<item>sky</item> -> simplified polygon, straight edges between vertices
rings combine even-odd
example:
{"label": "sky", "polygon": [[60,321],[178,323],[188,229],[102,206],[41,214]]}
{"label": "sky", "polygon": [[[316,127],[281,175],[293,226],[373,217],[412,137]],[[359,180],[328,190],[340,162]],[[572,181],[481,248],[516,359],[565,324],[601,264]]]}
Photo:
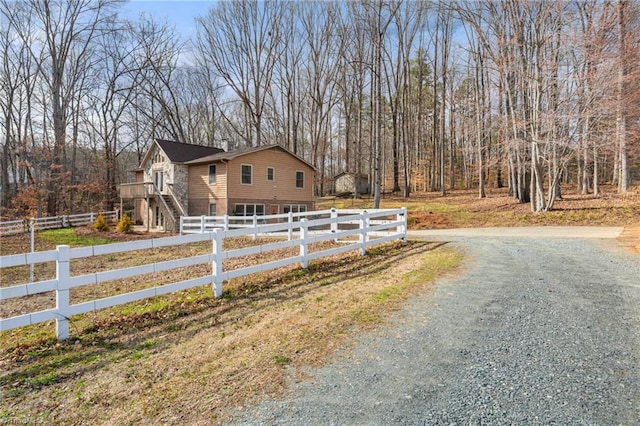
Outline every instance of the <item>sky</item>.
{"label": "sky", "polygon": [[131,0],[120,9],[123,15],[129,19],[136,20],[139,15],[144,13],[155,17],[161,22],[167,21],[170,25],[174,25],[176,29],[186,37],[193,37],[196,33],[194,17],[199,16],[203,16],[207,14],[210,7],[215,4],[215,0],[182,1],[178,0]]}

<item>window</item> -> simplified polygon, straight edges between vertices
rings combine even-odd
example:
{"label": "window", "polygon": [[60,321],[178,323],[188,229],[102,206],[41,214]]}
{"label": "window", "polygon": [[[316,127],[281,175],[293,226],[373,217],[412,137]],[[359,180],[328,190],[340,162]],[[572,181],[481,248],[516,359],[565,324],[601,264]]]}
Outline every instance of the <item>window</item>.
{"label": "window", "polygon": [[283,213],[287,214],[287,213],[291,212],[293,213],[306,212],[307,210],[307,206],[303,204],[304,205],[283,205]]}
{"label": "window", "polygon": [[275,169],[272,167],[267,167],[267,181],[271,181],[271,182],[275,180]]}
{"label": "window", "polygon": [[208,174],[209,178],[209,185],[216,184],[217,180],[217,174],[216,165],[209,165],[209,170]]}
{"label": "window", "polygon": [[252,165],[241,164],[241,183],[247,185],[251,185],[252,183]]}
{"label": "window", "polygon": [[265,204],[236,204],[234,210],[234,214],[238,216],[246,216],[261,215],[265,215]]}
{"label": "window", "polygon": [[296,188],[304,188],[304,172],[300,171],[296,171]]}
{"label": "window", "polygon": [[217,214],[217,208],[216,204],[209,204],[209,216],[216,216]]}
{"label": "window", "polygon": [[164,182],[163,175],[163,171],[161,170],[157,170],[153,172],[154,180],[154,184],[158,191],[162,192],[163,190],[163,180]]}

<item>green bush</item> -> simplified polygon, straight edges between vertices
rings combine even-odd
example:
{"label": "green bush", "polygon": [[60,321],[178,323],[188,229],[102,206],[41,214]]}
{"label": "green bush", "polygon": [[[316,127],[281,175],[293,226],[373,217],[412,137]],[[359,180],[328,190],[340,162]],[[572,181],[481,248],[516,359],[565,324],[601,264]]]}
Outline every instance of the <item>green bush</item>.
{"label": "green bush", "polygon": [[98,215],[93,224],[93,228],[101,232],[108,231],[109,227],[108,223],[103,215]]}
{"label": "green bush", "polygon": [[117,222],[116,229],[117,231],[123,233],[132,233],[134,230],[134,226],[133,222],[129,216],[125,212],[122,216],[122,217],[118,223]]}

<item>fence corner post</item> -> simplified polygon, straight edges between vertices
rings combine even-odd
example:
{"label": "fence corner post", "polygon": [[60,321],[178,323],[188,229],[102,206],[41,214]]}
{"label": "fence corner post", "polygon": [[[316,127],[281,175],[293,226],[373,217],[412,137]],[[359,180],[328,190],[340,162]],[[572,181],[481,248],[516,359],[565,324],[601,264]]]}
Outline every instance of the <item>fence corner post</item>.
{"label": "fence corner post", "polygon": [[307,257],[308,253],[308,242],[307,244],[308,230],[307,219],[301,217],[300,222],[300,252],[302,267],[307,270],[308,266],[308,261]]}
{"label": "fence corner post", "polygon": [[218,298],[222,296],[222,285],[223,281],[222,276],[223,272],[222,245],[223,242],[222,233],[225,232],[218,229],[213,229],[212,248],[213,257],[212,264],[212,282],[214,297]]}
{"label": "fence corner post", "polygon": [[402,242],[405,243],[407,242],[407,231],[408,231],[407,227],[408,221],[407,214],[407,210],[406,206],[401,208],[402,212],[401,213],[397,215],[397,221],[402,221],[402,225],[398,226],[397,232],[402,234]]}
{"label": "fence corner post", "polygon": [[69,339],[69,302],[70,254],[68,245],[58,245],[56,248],[57,252],[56,269],[56,278],[57,282],[56,289],[56,307],[57,311],[56,328],[57,339],[60,341]]}

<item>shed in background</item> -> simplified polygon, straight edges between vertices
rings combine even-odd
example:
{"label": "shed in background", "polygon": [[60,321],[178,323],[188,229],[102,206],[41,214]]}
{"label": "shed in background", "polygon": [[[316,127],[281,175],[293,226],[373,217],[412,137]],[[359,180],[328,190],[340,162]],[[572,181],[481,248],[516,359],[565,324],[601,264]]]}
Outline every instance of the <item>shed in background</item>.
{"label": "shed in background", "polygon": [[334,177],[335,183],[335,192],[339,194],[341,193],[358,194],[370,194],[369,178],[367,174],[359,174],[351,172],[343,172]]}

